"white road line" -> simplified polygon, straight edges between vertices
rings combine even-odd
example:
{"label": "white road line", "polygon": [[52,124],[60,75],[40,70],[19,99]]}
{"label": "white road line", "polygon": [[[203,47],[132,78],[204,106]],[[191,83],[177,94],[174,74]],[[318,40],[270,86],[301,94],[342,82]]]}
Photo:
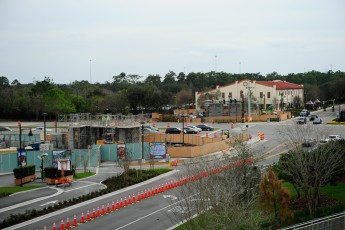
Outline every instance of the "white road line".
{"label": "white road line", "polygon": [[[118,228],[116,228],[116,230],[124,228],[132,224],[137,222],[150,216],[156,213],[168,208],[181,202],[185,200],[186,200],[186,199],[182,199],[182,200],[176,202],[169,205],[165,207],[155,211],[140,218],[139,218],[134,221],[130,222],[129,223]],[[187,199],[189,198],[194,196],[197,194],[192,194],[194,195],[189,196]]]}

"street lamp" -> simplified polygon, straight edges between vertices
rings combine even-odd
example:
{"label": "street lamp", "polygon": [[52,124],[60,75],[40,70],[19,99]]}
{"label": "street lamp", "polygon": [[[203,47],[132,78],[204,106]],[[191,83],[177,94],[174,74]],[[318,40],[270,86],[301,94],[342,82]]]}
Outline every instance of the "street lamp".
{"label": "street lamp", "polygon": [[46,117],[47,113],[44,113],[42,114],[44,118],[44,142],[46,142]]}
{"label": "street lamp", "polygon": [[19,147],[20,159],[19,157],[20,168],[21,180],[20,187],[24,186],[23,185],[23,181],[22,180],[23,176],[22,161],[22,151],[21,136],[22,132],[21,127],[21,123],[19,119],[18,123],[19,131]]}
{"label": "street lamp", "polygon": [[41,160],[41,177],[43,183],[44,177],[44,160],[47,155],[48,157],[48,154],[46,153],[44,153],[41,155],[37,157]]}

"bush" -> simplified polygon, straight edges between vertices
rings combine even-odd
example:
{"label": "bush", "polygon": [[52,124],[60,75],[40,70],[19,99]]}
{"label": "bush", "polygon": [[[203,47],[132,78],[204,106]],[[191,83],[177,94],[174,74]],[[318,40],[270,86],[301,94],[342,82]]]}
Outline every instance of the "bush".
{"label": "bush", "polygon": [[[44,173],[46,178],[50,178],[54,179],[57,178],[61,178],[61,170],[58,170],[58,168],[52,167],[48,167],[44,168]],[[73,170],[74,172],[73,168],[71,171],[64,171],[64,175],[66,176],[71,175],[73,175]]]}
{"label": "bush", "polygon": [[13,169],[14,176],[16,179],[20,179],[28,176],[35,175],[35,165],[28,165],[18,168]]}

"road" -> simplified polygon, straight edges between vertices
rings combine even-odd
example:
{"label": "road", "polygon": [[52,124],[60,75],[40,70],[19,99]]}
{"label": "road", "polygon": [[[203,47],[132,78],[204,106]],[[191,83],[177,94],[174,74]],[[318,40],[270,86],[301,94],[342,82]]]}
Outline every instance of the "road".
{"label": "road", "polygon": [[[175,224],[171,219],[172,212],[179,212],[179,208],[173,207],[181,201],[177,194],[176,193],[176,188],[128,206],[97,218],[87,223],[78,226],[77,229],[165,229],[171,228]],[[88,210],[92,216],[93,210],[102,209],[103,204],[106,209],[108,202],[110,206],[118,200],[124,199],[137,194],[148,189],[158,187],[174,180],[179,172],[175,169],[172,174],[166,177],[158,177],[154,179],[129,188],[124,189],[66,208],[14,226],[7,229],[43,229],[44,225],[49,229],[55,223],[58,228],[62,219],[65,223],[68,216],[72,225],[74,215],[76,215],[79,221],[83,212],[86,218]],[[265,133],[265,140],[254,143],[251,148],[256,157],[265,157],[259,164],[271,164],[278,161],[280,155],[288,150],[284,141],[284,136],[278,135],[278,130],[295,125],[295,118],[287,121],[277,122],[251,123],[247,124],[237,123],[233,129],[227,124],[212,124],[217,130],[209,133],[209,136],[219,133],[223,129],[229,129],[232,136],[243,131],[248,132],[255,137],[258,132]],[[42,205],[71,198],[71,197],[87,193],[93,189],[100,189],[99,179],[95,177],[95,181],[80,182],[76,183],[71,187],[67,187],[64,191],[58,190],[60,194],[44,200],[35,202],[27,206],[17,207],[21,209],[30,209],[42,207]],[[326,111],[317,111],[312,113],[317,115],[323,120],[324,124],[317,125],[309,124],[315,128],[315,132],[324,132],[326,129],[327,134],[338,134],[344,137],[345,133],[344,126],[330,125],[324,123],[335,118],[337,114],[329,109]],[[42,189],[40,192],[44,196],[49,195],[49,190]],[[162,128],[166,127],[166,123],[157,123],[158,128]],[[181,123],[174,123],[170,126],[182,127]],[[12,212],[0,212],[2,214],[8,215]],[[14,214],[19,210],[11,209]],[[201,135],[205,135],[204,131]],[[179,168],[182,172],[183,168]],[[103,176],[107,176],[105,172]]]}

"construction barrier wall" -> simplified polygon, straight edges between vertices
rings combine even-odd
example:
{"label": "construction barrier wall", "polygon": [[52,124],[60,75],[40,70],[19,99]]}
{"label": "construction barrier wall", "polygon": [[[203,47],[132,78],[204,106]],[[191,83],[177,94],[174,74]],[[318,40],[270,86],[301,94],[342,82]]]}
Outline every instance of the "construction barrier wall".
{"label": "construction barrier wall", "polygon": [[246,132],[237,136],[229,138],[229,139],[216,142],[212,143],[208,143],[201,146],[191,146],[171,147],[166,150],[169,154],[171,158],[191,158],[200,156],[215,152],[221,151],[227,149],[231,146],[233,146],[235,142],[239,139],[243,140],[244,141],[248,140],[248,136]]}
{"label": "construction barrier wall", "polygon": [[144,137],[144,141],[147,142],[156,142],[177,143],[183,143],[193,145],[203,145],[209,143],[222,141],[222,138],[216,138],[218,137],[213,138],[207,137],[201,137],[197,135],[185,134],[168,134],[154,133],[156,134],[151,134]]}

